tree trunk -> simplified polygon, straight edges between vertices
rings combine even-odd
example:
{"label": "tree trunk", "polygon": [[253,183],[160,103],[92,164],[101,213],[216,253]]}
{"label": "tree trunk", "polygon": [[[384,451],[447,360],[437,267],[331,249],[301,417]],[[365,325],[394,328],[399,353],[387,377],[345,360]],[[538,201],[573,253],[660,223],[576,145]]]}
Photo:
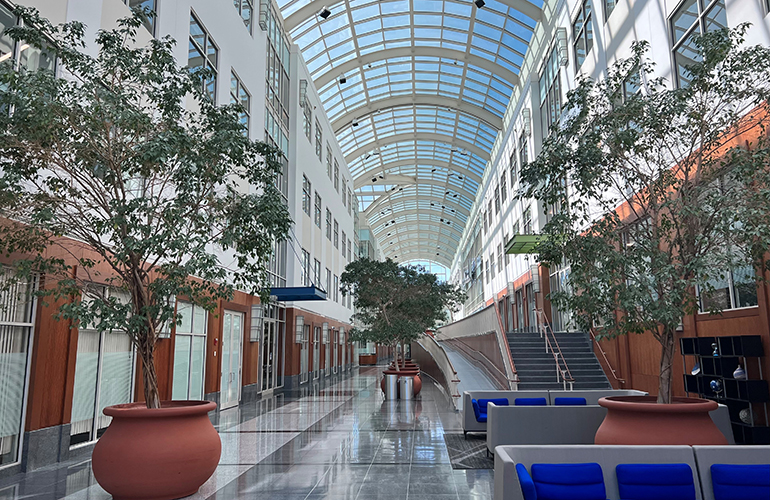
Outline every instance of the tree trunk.
{"label": "tree trunk", "polygon": [[397,342],[392,346],[394,353],[394,360],[395,368],[397,372],[400,371],[398,359],[398,342]]}
{"label": "tree trunk", "polygon": [[662,349],[659,372],[659,387],[657,401],[660,404],[670,404],[672,401],[672,371],[673,359],[675,351],[675,330],[666,327],[661,338]]}
{"label": "tree trunk", "polygon": [[142,362],[142,370],[144,390],[144,394],[147,408],[152,409],[161,408],[159,395],[157,375],[154,362],[154,356],[153,349],[143,349],[140,354]]}

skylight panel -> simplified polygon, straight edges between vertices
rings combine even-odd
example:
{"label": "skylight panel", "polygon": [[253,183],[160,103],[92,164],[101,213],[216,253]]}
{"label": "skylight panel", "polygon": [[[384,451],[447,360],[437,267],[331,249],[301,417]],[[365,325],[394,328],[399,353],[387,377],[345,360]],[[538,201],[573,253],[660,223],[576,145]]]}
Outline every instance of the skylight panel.
{"label": "skylight panel", "polygon": [[380,9],[378,3],[375,3],[368,6],[357,8],[351,10],[351,15],[353,19],[356,24],[363,20],[380,16]]}

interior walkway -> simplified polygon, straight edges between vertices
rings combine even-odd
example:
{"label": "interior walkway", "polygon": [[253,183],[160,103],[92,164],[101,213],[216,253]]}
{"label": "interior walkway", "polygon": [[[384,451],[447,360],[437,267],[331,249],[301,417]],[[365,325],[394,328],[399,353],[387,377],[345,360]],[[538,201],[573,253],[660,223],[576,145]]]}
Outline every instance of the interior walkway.
{"label": "interior walkway", "polygon": [[[440,346],[444,349],[454,368],[460,381],[458,384],[458,390],[461,395],[466,391],[481,390],[499,390],[500,388],[489,376],[486,371],[469,361],[466,357],[446,343],[440,342]],[[462,410],[463,402],[463,398],[458,398],[457,404],[460,411]]]}
{"label": "interior walkway", "polygon": [[[353,370],[353,375],[314,393],[302,396],[283,394],[221,412],[215,423],[222,440],[222,456],[217,471],[192,499],[245,499],[296,500],[302,499],[475,500],[492,498],[493,470],[452,470],[443,433],[461,433],[460,419],[443,393],[425,376],[421,395],[413,402],[385,401],[378,385],[378,374],[382,367],[366,367]],[[0,481],[0,500],[86,500],[111,498],[96,483],[91,473],[89,460],[81,463],[66,463]]]}

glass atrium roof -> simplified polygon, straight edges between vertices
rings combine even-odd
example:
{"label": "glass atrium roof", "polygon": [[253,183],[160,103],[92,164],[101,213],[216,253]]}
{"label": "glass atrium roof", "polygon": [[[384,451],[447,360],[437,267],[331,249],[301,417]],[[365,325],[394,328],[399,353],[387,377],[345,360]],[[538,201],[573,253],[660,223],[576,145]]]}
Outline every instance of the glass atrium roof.
{"label": "glass atrium roof", "polygon": [[[420,259],[450,265],[461,236],[511,94],[540,13],[542,0],[488,0],[482,9],[467,0],[278,0],[288,32],[300,47],[352,173],[361,208],[385,255],[401,261]],[[331,13],[325,20],[317,14],[325,6]]]}

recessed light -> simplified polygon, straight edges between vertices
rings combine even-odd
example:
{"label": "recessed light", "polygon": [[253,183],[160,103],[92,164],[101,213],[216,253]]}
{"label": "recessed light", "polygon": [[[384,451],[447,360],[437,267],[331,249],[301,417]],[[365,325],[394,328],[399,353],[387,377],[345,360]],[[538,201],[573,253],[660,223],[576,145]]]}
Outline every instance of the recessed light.
{"label": "recessed light", "polygon": [[325,6],[323,6],[321,10],[318,13],[318,14],[322,19],[326,19],[331,15],[331,11]]}

